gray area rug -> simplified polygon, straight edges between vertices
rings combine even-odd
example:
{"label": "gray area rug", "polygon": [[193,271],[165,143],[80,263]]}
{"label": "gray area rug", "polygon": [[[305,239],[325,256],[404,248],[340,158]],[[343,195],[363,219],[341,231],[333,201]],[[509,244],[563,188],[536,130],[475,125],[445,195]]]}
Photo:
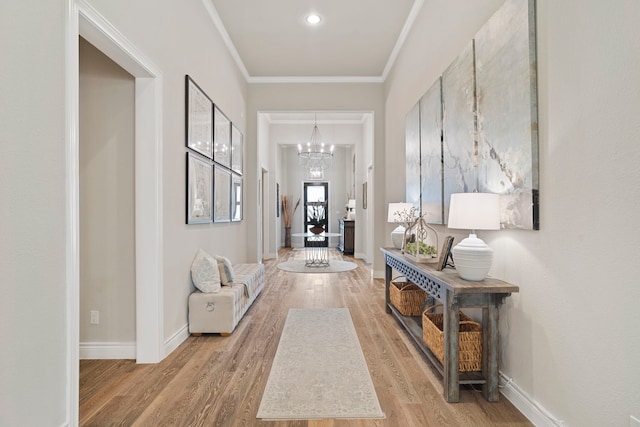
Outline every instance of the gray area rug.
{"label": "gray area rug", "polygon": [[317,309],[297,309],[293,308],[289,311],[258,412],[256,418],[272,420],[329,419],[348,418],[352,419],[365,418],[384,418],[349,311],[345,308]]}
{"label": "gray area rug", "polygon": [[289,272],[306,273],[335,273],[348,271],[356,268],[357,266],[355,263],[346,261],[331,259],[328,267],[305,267],[305,260],[291,260],[278,264],[278,268]]}

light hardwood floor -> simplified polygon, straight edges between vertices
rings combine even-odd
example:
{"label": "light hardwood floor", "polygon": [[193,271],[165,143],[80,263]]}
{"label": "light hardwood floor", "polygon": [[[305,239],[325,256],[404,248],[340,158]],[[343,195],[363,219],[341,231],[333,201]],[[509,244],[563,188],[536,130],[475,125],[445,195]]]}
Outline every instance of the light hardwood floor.
{"label": "light hardwood floor", "polygon": [[[526,418],[503,397],[498,403],[487,403],[480,392],[465,387],[461,391],[459,403],[449,404],[443,400],[442,379],[415,347],[411,340],[384,308],[384,282],[372,279],[370,267],[346,255],[344,259],[357,262],[358,268],[349,272],[334,274],[303,274],[286,272],[278,269],[277,264],[287,259],[304,257],[301,250],[281,250],[278,260],[266,260],[267,278],[265,288],[231,336],[227,337],[211,334],[189,338],[162,362],[154,365],[136,365],[132,360],[81,360],[80,365],[80,426],[244,426],[284,427],[447,426],[531,426]],[[386,415],[384,420],[333,420],[263,421],[255,418],[287,313],[290,307],[304,308],[323,307],[345,307],[349,308],[382,408]],[[331,258],[343,259],[342,255],[332,249]]]}

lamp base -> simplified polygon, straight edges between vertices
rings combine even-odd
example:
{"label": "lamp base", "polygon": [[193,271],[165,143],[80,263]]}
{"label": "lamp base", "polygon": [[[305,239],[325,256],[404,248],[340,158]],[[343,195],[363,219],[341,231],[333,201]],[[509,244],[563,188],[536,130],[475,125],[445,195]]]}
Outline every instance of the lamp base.
{"label": "lamp base", "polygon": [[405,229],[403,226],[399,225],[398,227],[391,232],[391,236],[392,242],[395,248],[400,249],[402,249],[404,240]]}
{"label": "lamp base", "polygon": [[486,276],[491,268],[493,256],[493,250],[474,234],[470,234],[468,238],[466,238],[453,248],[452,252],[456,270],[461,278],[470,281],[482,281]]}

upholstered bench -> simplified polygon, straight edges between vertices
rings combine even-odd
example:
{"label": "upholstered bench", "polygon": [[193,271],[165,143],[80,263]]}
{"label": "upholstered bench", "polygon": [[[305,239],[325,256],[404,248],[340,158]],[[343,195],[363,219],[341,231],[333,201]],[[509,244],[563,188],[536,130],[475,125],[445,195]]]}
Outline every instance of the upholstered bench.
{"label": "upholstered bench", "polygon": [[231,334],[248,309],[264,288],[265,280],[265,269],[263,264],[238,264],[233,266],[234,278],[233,282],[226,286],[222,286],[218,292],[207,293],[197,290],[189,295],[189,330],[192,335],[198,336],[204,333],[220,333],[223,337]]}

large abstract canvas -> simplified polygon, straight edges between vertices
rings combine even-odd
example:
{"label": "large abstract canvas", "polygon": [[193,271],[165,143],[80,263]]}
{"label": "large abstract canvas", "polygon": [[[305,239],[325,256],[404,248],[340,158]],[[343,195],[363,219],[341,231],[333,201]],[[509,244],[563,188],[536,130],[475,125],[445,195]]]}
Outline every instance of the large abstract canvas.
{"label": "large abstract canvas", "polygon": [[420,204],[420,108],[419,103],[416,103],[410,112],[406,115],[405,127],[406,167],[405,172],[406,176],[406,203],[412,203],[417,209]]}
{"label": "large abstract canvas", "polygon": [[444,206],[445,218],[448,217],[448,208],[451,193],[471,192],[477,189],[476,167],[477,163],[477,147],[475,127],[475,88],[473,42],[469,42],[465,48],[443,73],[442,78],[443,120],[443,157],[444,185]]}
{"label": "large abstract canvas", "polygon": [[502,214],[501,223],[504,228],[539,229],[538,212],[538,138],[535,27],[535,0],[508,0],[482,28],[475,37],[478,116],[478,191],[501,194]]}
{"label": "large abstract canvas", "polygon": [[442,145],[442,108],[441,79],[438,79],[424,95],[420,100],[420,130],[421,180],[421,214],[426,216],[427,222],[435,224],[444,224],[443,197]]}

